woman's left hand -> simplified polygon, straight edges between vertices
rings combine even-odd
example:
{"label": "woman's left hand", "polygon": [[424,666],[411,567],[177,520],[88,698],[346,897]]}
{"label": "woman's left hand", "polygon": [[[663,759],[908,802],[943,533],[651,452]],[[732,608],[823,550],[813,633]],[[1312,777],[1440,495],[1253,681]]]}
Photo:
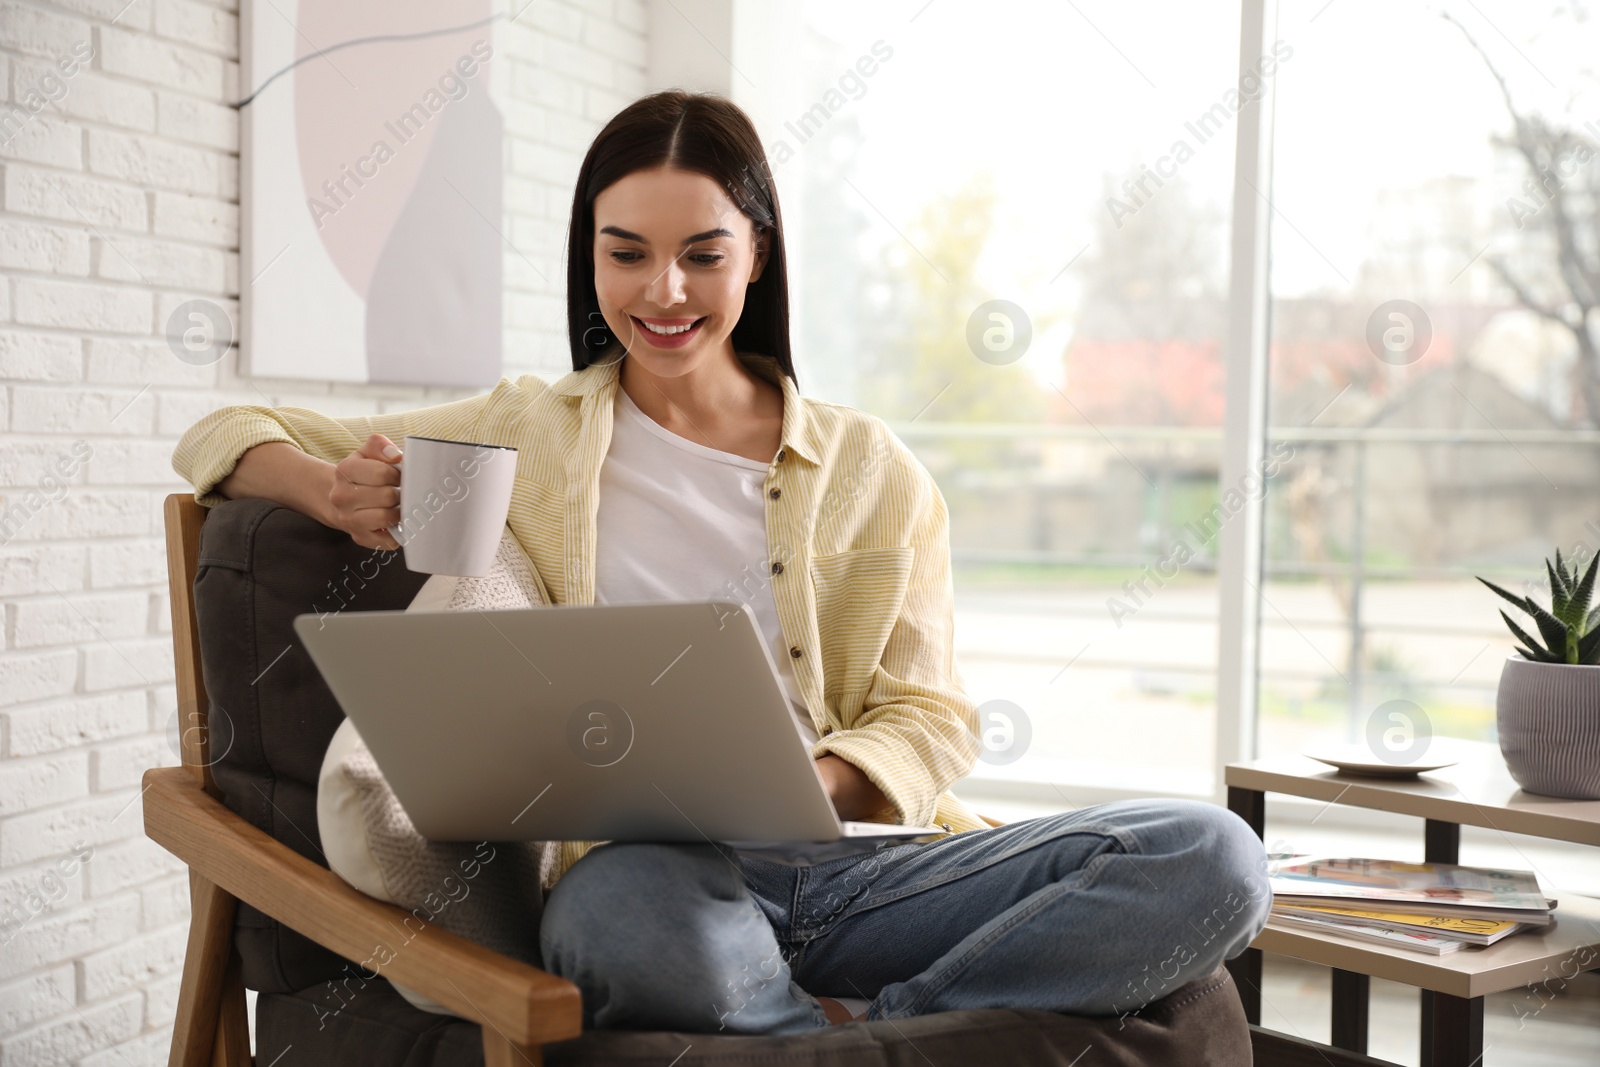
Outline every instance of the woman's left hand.
{"label": "woman's left hand", "polygon": [[817,760],[817,767],[829,796],[841,820],[848,821],[858,820],[878,813],[891,806],[884,794],[861,769],[837,755],[827,754]]}

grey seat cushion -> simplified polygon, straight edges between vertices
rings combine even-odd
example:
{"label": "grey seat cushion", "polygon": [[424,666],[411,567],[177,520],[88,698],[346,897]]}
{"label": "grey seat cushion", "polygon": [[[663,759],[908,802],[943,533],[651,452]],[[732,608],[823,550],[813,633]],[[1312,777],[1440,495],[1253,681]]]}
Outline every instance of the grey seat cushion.
{"label": "grey seat cushion", "polygon": [[[227,808],[312,861],[327,867],[319,840],[315,802],[320,763],[344,714],[292,629],[294,617],[305,613],[405,609],[428,577],[406,570],[402,555],[362,549],[347,535],[267,500],[236,500],[212,508],[202,528],[195,586],[195,605],[204,681],[212,707],[213,772]],[[235,932],[246,986],[260,991],[290,992],[341,976],[346,961],[241,902]]]}
{"label": "grey seat cushion", "polygon": [[[1226,970],[1185,986],[1128,1018],[1087,1019],[1034,1011],[974,1010],[836,1027],[813,1034],[772,1037],[744,1037],[656,1032],[590,1032],[577,1040],[545,1046],[545,1063],[551,1067],[590,1065],[760,1067],[913,1067],[993,1064],[1020,1067],[1237,1067],[1252,1062],[1249,1032],[1237,993]],[[409,1067],[473,1067],[483,1064],[480,1028],[469,1023],[416,1011],[380,979],[351,992],[339,1013],[322,1023],[328,1001],[314,989],[299,995],[261,995],[257,1009],[257,1063],[266,1063],[291,1044],[296,1064],[391,1064]]]}

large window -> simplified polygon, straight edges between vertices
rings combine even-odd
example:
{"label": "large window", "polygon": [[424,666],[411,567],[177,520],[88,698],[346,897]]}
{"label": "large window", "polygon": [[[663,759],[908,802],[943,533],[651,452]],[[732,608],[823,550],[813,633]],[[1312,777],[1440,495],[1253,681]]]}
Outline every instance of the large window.
{"label": "large window", "polygon": [[[1587,93],[1596,32],[1570,15],[1488,0],[1439,8],[1355,0],[1286,2],[1242,56],[1239,3],[986,5],[806,0],[782,55],[793,74],[741,70],[791,214],[801,387],[883,416],[937,477],[951,507],[960,663],[991,742],[971,788],[1046,802],[1083,803],[1129,792],[1219,795],[1223,759],[1365,738],[1372,717],[1400,708],[1418,731],[1492,738],[1494,688],[1509,645],[1492,597],[1472,576],[1537,588],[1543,555],[1599,547],[1600,370],[1586,326],[1600,294],[1595,207],[1600,98]],[[1261,199],[1268,237],[1248,265],[1270,283],[1266,328],[1242,332],[1233,206]],[[1235,174],[1240,123],[1261,134],[1261,149]],[[1264,416],[1241,410],[1240,375],[1266,396]],[[1253,518],[1261,517],[1261,550],[1229,553]],[[1253,465],[1237,464],[1241,439],[1252,442]]]}
{"label": "large window", "polygon": [[883,416],[937,477],[951,507],[961,665],[971,693],[984,705],[988,746],[978,777],[1056,788],[1070,802],[1103,788],[1212,792],[1217,580],[1209,537],[1177,574],[1151,582],[1145,575],[1217,500],[1232,138],[1238,12],[1228,2],[1166,4],[1159,16],[1164,32],[1149,35],[1150,13],[1123,5],[989,5],[980,19],[962,5],[870,5],[814,1],[805,5],[803,110],[767,126],[798,150],[792,162],[775,162],[782,191],[800,199],[805,221],[799,347],[806,388]]}
{"label": "large window", "polygon": [[1596,328],[1596,190],[1600,110],[1589,68],[1600,42],[1592,24],[1539,5],[1478,2],[1433,9],[1368,0],[1341,0],[1319,14],[1318,3],[1284,5],[1279,31],[1296,49],[1278,79],[1273,188],[1270,442],[1290,459],[1268,497],[1259,700],[1260,748],[1265,755],[1330,740],[1364,741],[1398,725],[1393,744],[1433,735],[1493,739],[1495,688],[1511,643],[1496,600],[1473,575],[1545,596],[1542,559],[1554,551],[1590,555],[1600,543],[1600,438],[1584,428],[1600,420],[1600,375],[1588,329]]}

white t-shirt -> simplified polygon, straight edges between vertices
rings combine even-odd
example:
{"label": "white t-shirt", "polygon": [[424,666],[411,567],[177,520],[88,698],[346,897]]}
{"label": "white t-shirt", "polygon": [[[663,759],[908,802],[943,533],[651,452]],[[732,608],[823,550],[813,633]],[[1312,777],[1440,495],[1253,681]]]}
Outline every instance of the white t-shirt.
{"label": "white t-shirt", "polygon": [[659,425],[643,412],[619,385],[616,392],[612,438],[599,475],[595,602],[601,604],[727,599],[747,605],[768,645],[802,739],[810,745],[818,738],[798,687],[772,593],[765,518],[764,485],[770,465],[689,441]]}

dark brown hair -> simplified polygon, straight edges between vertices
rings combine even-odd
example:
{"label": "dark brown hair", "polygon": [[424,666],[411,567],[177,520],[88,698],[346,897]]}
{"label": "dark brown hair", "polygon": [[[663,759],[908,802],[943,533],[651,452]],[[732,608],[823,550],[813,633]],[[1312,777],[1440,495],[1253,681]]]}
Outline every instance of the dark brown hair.
{"label": "dark brown hair", "polygon": [[748,287],[744,308],[730,338],[736,352],[751,352],[773,357],[782,373],[795,381],[790,344],[786,262],[780,208],[770,169],[755,128],[746,113],[727,98],[715,94],[670,90],[643,97],[614,116],[595,138],[584,159],[577,178],[568,237],[567,293],[569,338],[574,371],[585,369],[617,341],[601,316],[594,279],[594,201],[602,191],[633,172],[665,166],[705,175],[718,183],[755,226],[758,248],[764,234],[769,256],[759,279]]}

